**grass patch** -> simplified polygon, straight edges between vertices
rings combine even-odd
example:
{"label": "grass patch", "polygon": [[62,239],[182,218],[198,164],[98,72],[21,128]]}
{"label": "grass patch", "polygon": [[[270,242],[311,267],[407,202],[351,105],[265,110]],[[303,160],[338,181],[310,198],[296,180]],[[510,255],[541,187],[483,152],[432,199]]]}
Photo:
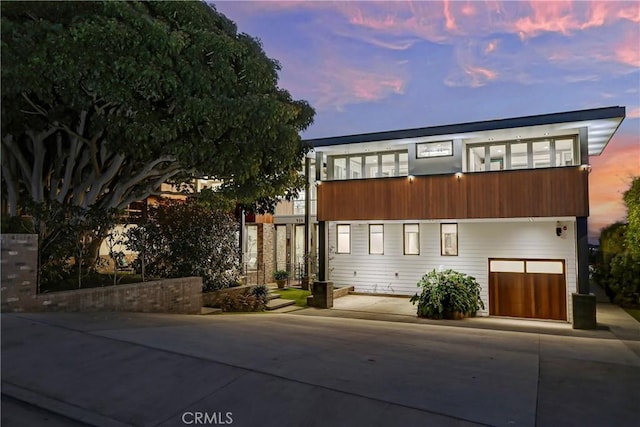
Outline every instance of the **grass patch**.
{"label": "grass patch", "polygon": [[637,320],[639,323],[640,321],[640,309],[628,308],[624,308],[624,310]]}
{"label": "grass patch", "polygon": [[274,293],[280,294],[282,299],[289,299],[295,301],[296,306],[303,307],[307,307],[307,296],[311,295],[311,291],[292,288],[282,289],[274,290]]}

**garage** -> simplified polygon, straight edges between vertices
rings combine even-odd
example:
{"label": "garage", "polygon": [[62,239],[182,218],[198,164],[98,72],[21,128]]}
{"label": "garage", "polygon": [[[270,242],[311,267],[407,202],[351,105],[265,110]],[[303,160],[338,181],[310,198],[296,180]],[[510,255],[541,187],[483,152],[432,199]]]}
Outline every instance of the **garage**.
{"label": "garage", "polygon": [[489,259],[489,315],[560,320],[567,320],[566,307],[566,286],[565,261],[554,259]]}

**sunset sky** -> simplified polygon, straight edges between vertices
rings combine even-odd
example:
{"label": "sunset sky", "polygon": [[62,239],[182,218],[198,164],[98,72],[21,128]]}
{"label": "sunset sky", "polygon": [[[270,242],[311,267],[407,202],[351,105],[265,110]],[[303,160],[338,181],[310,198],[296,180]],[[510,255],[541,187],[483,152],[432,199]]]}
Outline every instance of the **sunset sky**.
{"label": "sunset sky", "polygon": [[459,123],[612,106],[626,106],[627,117],[601,156],[591,158],[589,231],[591,240],[596,241],[601,227],[626,217],[621,193],[629,186],[631,176],[640,175],[640,2],[559,1],[507,2],[491,1],[335,2],[223,1],[214,3],[217,9],[237,24],[239,30],[261,39],[267,55],[281,63],[280,84],[296,98],[306,99],[317,111],[315,122],[304,134],[303,138],[313,138]]}

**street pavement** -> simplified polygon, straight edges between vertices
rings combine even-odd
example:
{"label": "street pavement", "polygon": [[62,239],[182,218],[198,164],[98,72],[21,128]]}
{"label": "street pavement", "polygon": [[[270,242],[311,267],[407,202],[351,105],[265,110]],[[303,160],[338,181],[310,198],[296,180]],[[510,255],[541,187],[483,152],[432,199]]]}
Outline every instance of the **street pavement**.
{"label": "street pavement", "polygon": [[[598,304],[599,318],[606,321],[595,331],[573,331],[568,323],[546,322],[502,323],[506,330],[497,329],[496,322],[418,323],[385,318],[354,319],[349,310],[302,310],[286,314],[239,314],[199,316],[122,313],[2,314],[2,426],[51,425],[73,419],[78,425],[125,426],[231,425],[236,426],[452,426],[490,425],[494,426],[637,426],[640,403],[640,324],[622,310],[609,304]],[[34,406],[45,412],[34,415],[25,405]],[[37,418],[25,425],[25,411]]]}

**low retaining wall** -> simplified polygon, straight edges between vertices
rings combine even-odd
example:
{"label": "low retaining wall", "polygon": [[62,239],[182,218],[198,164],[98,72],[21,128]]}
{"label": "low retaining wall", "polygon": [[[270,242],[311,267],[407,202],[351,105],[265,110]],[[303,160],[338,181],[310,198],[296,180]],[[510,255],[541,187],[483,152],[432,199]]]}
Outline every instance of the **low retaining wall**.
{"label": "low retaining wall", "polygon": [[334,300],[341,297],[349,295],[349,293],[354,291],[354,286],[344,286],[346,287],[335,288],[334,286],[333,292],[333,296]]}
{"label": "low retaining wall", "polygon": [[1,258],[2,268],[0,298],[2,312],[73,311],[113,311],[200,314],[202,305],[202,279],[198,277],[189,277],[86,289],[37,294],[37,235],[3,234],[1,238]]}
{"label": "low retaining wall", "polygon": [[85,312],[94,311],[113,311],[159,313],[190,314],[199,314],[202,306],[202,279],[198,277],[187,277],[96,288],[92,288],[39,294],[24,295],[6,302],[2,301],[2,312],[43,311]]}

